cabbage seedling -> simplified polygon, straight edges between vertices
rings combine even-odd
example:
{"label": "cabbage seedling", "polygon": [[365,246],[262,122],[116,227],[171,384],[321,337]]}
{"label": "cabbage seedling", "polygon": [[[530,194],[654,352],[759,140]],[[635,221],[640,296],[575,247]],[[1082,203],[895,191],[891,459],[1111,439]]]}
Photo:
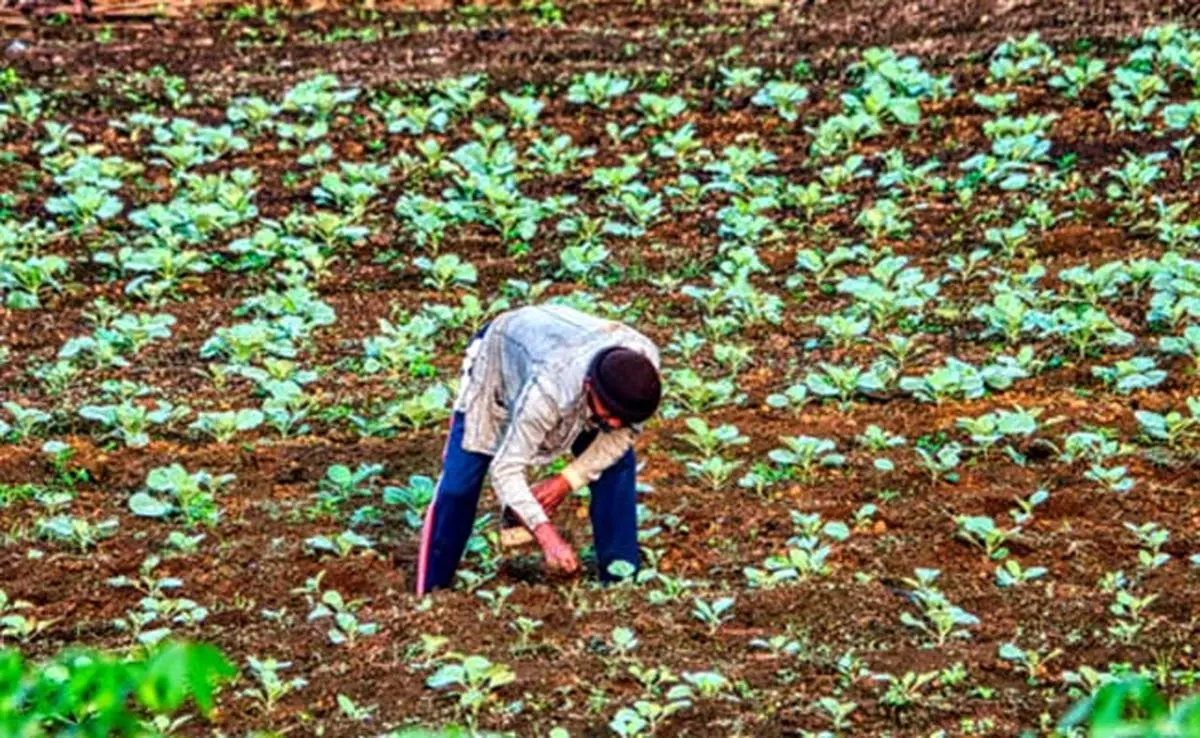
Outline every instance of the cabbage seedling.
{"label": "cabbage seedling", "polygon": [[1198,369],[1200,369],[1200,325],[1189,325],[1181,337],[1175,336],[1166,336],[1159,339],[1159,350],[1163,353],[1188,357],[1192,360]]}
{"label": "cabbage seedling", "polygon": [[922,631],[933,637],[937,646],[944,645],[947,639],[952,637],[969,638],[969,632],[964,628],[980,624],[978,618],[949,602],[945,595],[932,584],[941,574],[940,570],[917,568],[913,579],[905,578],[903,582],[913,588],[909,595],[911,601],[918,607],[920,618],[914,616],[910,613],[901,613],[900,620],[905,625]]}
{"label": "cabbage seedling", "polygon": [[1133,643],[1147,624],[1145,611],[1160,595],[1155,594],[1144,597],[1137,597],[1125,589],[1117,589],[1114,602],[1110,605],[1109,610],[1114,617],[1115,622],[1107,628],[1107,632],[1119,642],[1126,645]]}
{"label": "cabbage seedling", "polygon": [[19,442],[27,440],[43,430],[45,425],[50,422],[51,418],[50,414],[36,408],[27,408],[12,401],[6,401],[1,405],[10,415],[12,419],[12,425],[6,424],[0,427],[0,438],[10,435]]}
{"label": "cabbage seedling", "polygon": [[995,570],[995,581],[997,586],[1001,588],[1011,588],[1043,577],[1047,572],[1046,568],[1037,566],[1024,568],[1014,559],[1008,559],[1002,564],[997,566]]}
{"label": "cabbage seedling", "polygon": [[304,544],[307,549],[317,554],[330,553],[340,558],[345,558],[355,549],[364,549],[368,551],[373,551],[373,542],[368,538],[349,529],[332,538],[322,535],[315,536],[305,539]]}
{"label": "cabbage seedling", "polygon": [[1136,390],[1150,388],[1162,383],[1167,378],[1167,371],[1158,369],[1154,357],[1136,356],[1130,359],[1117,361],[1112,367],[1096,366],[1092,367],[1092,373],[1119,393],[1128,394]]}
{"label": "cabbage seedling", "polygon": [[815,466],[838,467],[844,465],[846,459],[842,454],[834,453],[836,446],[833,440],[806,436],[796,436],[792,437],[779,437],[786,447],[771,450],[767,457],[803,483],[811,481]]}
{"label": "cabbage seedling", "polygon": [[1048,80],[1048,84],[1051,88],[1061,91],[1069,100],[1078,100],[1083,91],[1099,82],[1103,77],[1106,66],[1104,61],[1086,56],[1080,54],[1070,66],[1063,65],[1059,67],[1059,72]]}
{"label": "cabbage seedling", "polygon": [[419,529],[422,524],[424,511],[434,496],[435,484],[432,478],[422,475],[413,475],[409,477],[407,487],[399,487],[389,486],[383,488],[383,500],[386,505],[402,505],[405,522],[413,529]]}
{"label": "cabbage seedling", "polygon": [[195,421],[187,427],[211,437],[219,443],[228,443],[237,434],[257,428],[261,425],[264,417],[262,411],[246,408],[242,410],[218,412],[201,412]]}
{"label": "cabbage seedling", "polygon": [[333,618],[333,625],[327,632],[328,641],[334,645],[353,644],[361,637],[370,636],[378,632],[378,624],[360,622],[356,614],[361,606],[361,601],[346,601],[337,590],[327,590],[321,594],[319,603],[307,614],[306,621],[311,622],[328,617]]}
{"label": "cabbage seedling", "polygon": [[41,255],[22,258],[0,258],[0,286],[6,291],[5,300],[6,307],[23,310],[36,309],[42,307],[41,296],[48,288],[58,292],[63,288],[58,278],[68,272],[68,263],[61,257],[53,255]]}
{"label": "cabbage seedling", "polygon": [[265,715],[272,714],[279,701],[289,694],[306,686],[309,681],[299,676],[286,681],[279,676],[279,672],[292,666],[291,662],[280,662],[272,658],[260,659],[249,655],[248,662],[252,676],[257,684],[242,690],[239,694],[253,699],[261,711]]}
{"label": "cabbage seedling", "polygon": [[956,442],[949,442],[933,452],[921,447],[914,448],[922,467],[930,474],[931,480],[935,482],[943,478],[951,482],[957,482],[958,474],[952,471],[961,463],[962,445]]}
{"label": "cabbage seedling", "polygon": [[568,102],[579,105],[590,104],[601,109],[607,109],[613,100],[627,93],[632,88],[632,82],[608,72],[601,74],[589,71],[584,74],[582,78],[577,78],[569,87],[567,93]]}
{"label": "cabbage seedling", "polygon": [[[169,466],[152,469],[147,475],[146,482],[147,491],[137,492],[129,499],[129,507],[136,515],[153,518],[162,518],[178,512],[188,526],[203,524],[211,526],[217,522],[220,512],[215,497],[216,493],[235,479],[233,474],[214,476],[203,470],[189,474],[181,464],[176,463]],[[173,502],[163,499],[164,494],[174,498]]]}
{"label": "cabbage seedling", "polygon": [[455,663],[445,663],[426,680],[426,686],[432,689],[449,691],[457,693],[456,708],[460,714],[465,714],[472,727],[477,721],[480,710],[498,697],[497,692],[503,687],[516,681],[516,675],[507,665],[494,663],[483,656],[452,653],[445,658]]}
{"label": "cabbage seedling", "polygon": [[421,283],[441,291],[452,285],[464,286],[474,284],[477,278],[477,271],[473,264],[464,261],[456,254],[441,254],[434,260],[424,257],[418,257],[412,264],[425,275]]}
{"label": "cabbage seedling", "polygon": [[1045,672],[1045,665],[1050,661],[1062,655],[1062,649],[1058,648],[1051,650],[1043,649],[1023,649],[1010,642],[1005,642],[998,647],[998,656],[1003,660],[1014,663],[1026,676],[1028,684],[1032,686],[1038,684],[1040,678]]}
{"label": "cabbage seedling", "polygon": [[834,730],[848,730],[851,725],[848,718],[857,708],[857,703],[840,701],[832,697],[822,697],[813,705],[821,710],[829,719]]}
{"label": "cabbage seedling", "polygon": [[1186,441],[1200,436],[1200,397],[1189,397],[1186,401],[1188,409],[1187,416],[1178,411],[1169,411],[1166,415],[1138,409],[1134,414],[1145,436],[1154,441],[1162,441],[1171,447],[1177,447]]}
{"label": "cabbage seedling", "polygon": [[799,107],[808,99],[809,93],[807,89],[792,82],[779,80],[771,80],[756,92],[751,101],[754,105],[774,110],[785,122],[794,123],[799,117]]}
{"label": "cabbage seedling", "polygon": [[725,623],[733,619],[732,609],[735,603],[735,597],[724,597],[708,602],[698,597],[693,600],[694,606],[692,613],[693,617],[708,626],[709,632],[714,633]]}
{"label": "cabbage seedling", "polygon": [[85,519],[67,515],[58,515],[48,519],[39,519],[36,524],[37,535],[42,538],[68,543],[82,553],[94,547],[102,540],[111,537],[116,533],[119,523],[115,518],[93,523]]}
{"label": "cabbage seedling", "polygon": [[886,682],[888,686],[880,701],[884,704],[899,709],[908,708],[919,703],[925,699],[924,691],[928,685],[934,682],[938,676],[938,671],[923,672],[919,674],[909,671],[901,677],[886,673],[873,675],[876,680]]}
{"label": "cabbage seedling", "polygon": [[1003,546],[1021,532],[1021,527],[1006,529],[998,527],[990,516],[957,516],[955,520],[957,527],[956,536],[965,540],[983,550],[990,559],[997,560],[1004,559],[1009,554],[1008,549]]}

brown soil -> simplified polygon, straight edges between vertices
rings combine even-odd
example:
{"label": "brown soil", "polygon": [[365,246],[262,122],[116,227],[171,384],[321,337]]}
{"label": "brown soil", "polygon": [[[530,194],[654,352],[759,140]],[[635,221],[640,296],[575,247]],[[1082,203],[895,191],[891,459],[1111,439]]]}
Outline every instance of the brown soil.
{"label": "brown soil", "polygon": [[[363,439],[336,413],[312,419],[310,435],[287,440],[243,434],[236,444],[207,443],[171,427],[141,450],[101,443],[73,411],[93,398],[99,379],[128,378],[157,385],[172,401],[203,410],[248,406],[251,385],[236,378],[222,391],[197,372],[199,347],[264,280],[214,268],[160,308],[178,318],[171,348],[148,348],[130,368],[84,378],[62,395],[49,397],[25,369],[52,359],[67,338],[88,330],[83,314],[98,295],[120,301],[124,283],[79,263],[67,288],[38,311],[0,310],[0,338],[13,355],[0,369],[0,398],[54,410],[53,437],[70,442],[88,475],[69,510],[92,521],[117,516],[120,533],[85,554],[39,542],[42,558],[29,559],[27,534],[44,511],[31,500],[1,509],[0,585],[54,625],[24,647],[43,656],[72,641],[119,648],[130,640],[110,623],[138,604],[140,593],[106,586],[108,577],[135,574],[146,554],[160,549],[170,527],[131,515],[125,502],[151,469],[173,463],[237,477],[220,499],[222,518],[192,554],[166,558],[157,572],[184,579],[182,593],[210,609],[209,619],[186,633],[215,642],[236,658],[275,656],[310,681],[267,715],[229,689],[216,720],[228,736],[265,728],[351,737],[367,730],[338,712],[338,693],[379,709],[368,728],[453,719],[452,701],[423,687],[426,673],[412,666],[422,634],[449,636],[451,649],[510,664],[519,677],[499,698],[525,704],[511,715],[492,704],[482,725],[536,736],[559,724],[575,735],[605,735],[607,720],[642,694],[623,662],[602,652],[614,625],[637,631],[636,660],[680,672],[718,669],[740,689],[676,715],[665,728],[681,735],[796,735],[829,727],[813,702],[835,693],[859,704],[851,719],[857,735],[923,736],[970,719],[991,718],[995,735],[1011,735],[1070,705],[1064,689],[1040,694],[995,653],[1004,641],[1065,648],[1040,679],[1061,688],[1063,669],[1170,658],[1173,669],[1194,669],[1200,589],[1186,558],[1200,549],[1200,509],[1190,492],[1200,481],[1193,456],[1160,465],[1140,455],[1122,458],[1139,484],[1125,497],[1099,491],[1082,462],[1070,466],[1031,452],[1029,465],[1017,468],[998,450],[965,466],[957,483],[934,483],[918,468],[911,443],[941,432],[957,438],[956,419],[1015,404],[1065,418],[1044,436],[1057,443],[1070,431],[1105,426],[1135,438],[1134,409],[1179,409],[1200,387],[1186,360],[1160,362],[1172,375],[1159,389],[1130,397],[1109,393],[1085,366],[1068,363],[995,398],[927,406],[897,394],[850,406],[811,406],[798,416],[763,404],[818,361],[867,363],[871,347],[800,349],[821,331],[803,316],[834,312],[846,298],[808,288],[789,302],[783,326],[746,328],[754,362],[738,380],[748,403],[707,414],[709,424],[734,423],[753,440],[739,458],[760,459],[786,435],[827,436],[849,451],[846,471],[822,470],[811,484],[777,487],[763,500],[733,485],[714,493],[687,476],[680,460],[682,419],[655,421],[641,446],[648,507],[669,526],[649,542],[663,572],[710,583],[705,599],[737,594],[733,620],[712,633],[690,616],[691,596],[656,608],[638,591],[603,591],[546,580],[535,561],[511,558],[487,587],[516,586],[499,619],[473,593],[443,593],[424,605],[409,595],[414,534],[377,493],[416,474],[436,476],[443,427]],[[646,80],[665,68],[692,104],[683,121],[715,152],[750,132],[779,156],[773,171],[805,183],[815,176],[802,125],[789,128],[745,104],[718,109],[707,63],[740,46],[739,65],[786,69],[803,57],[820,80],[846,67],[848,46],[888,45],[917,55],[934,71],[954,69],[960,90],[986,75],[979,57],[1008,36],[1036,30],[1064,54],[1082,36],[1113,66],[1121,39],[1155,22],[1185,18],[1191,2],[817,2],[783,4],[612,2],[564,4],[566,27],[538,28],[528,12],[502,7],[483,14],[387,11],[285,12],[278,23],[211,17],[114,25],[103,44],[95,39],[100,24],[35,25],[23,31],[31,48],[10,62],[23,78],[57,92],[56,107],[86,138],[130,159],[142,149],[109,129],[107,120],[136,106],[112,90],[113,78],[160,66],[185,79],[198,100],[179,115],[216,123],[232,95],[278,93],[320,68],[372,90],[484,70],[493,89],[557,85],[586,70],[608,68]],[[336,330],[321,330],[304,363],[328,369],[313,387],[322,407],[367,410],[405,387],[341,368],[382,319],[429,302],[457,303],[459,294],[429,291],[413,269],[392,271],[372,258],[405,242],[389,206],[405,190],[438,194],[443,184],[395,180],[368,217],[373,237],[343,256],[319,291],[340,317]],[[334,464],[384,463],[373,501],[385,511],[378,554],[319,560],[303,550],[305,538],[342,531],[343,523],[303,515],[327,467]],[[792,509],[846,521],[867,502],[879,504],[876,520],[834,547],[833,575],[772,591],[746,590],[743,570],[784,549]],[[1162,254],[1163,246],[1110,223],[1111,209],[1099,200],[1031,244],[1051,283],[1063,267]],[[1075,152],[1086,177],[1116,163],[1123,150],[1167,150],[1169,142],[1112,134],[1099,110],[1103,95],[1078,108],[1032,87],[1012,113],[1059,111],[1054,153]],[[1151,521],[1170,527],[1172,563],[1145,576],[1141,589],[1158,593],[1145,632],[1129,645],[1111,643],[1111,598],[1096,583],[1108,571],[1137,575],[1137,542],[1123,524]],[[1023,565],[1049,569],[1042,582],[1007,591],[993,585],[994,562],[954,537],[956,515],[988,515],[1007,525],[1014,500],[1041,487],[1052,494],[1010,549]],[[664,220],[641,241],[614,247],[614,261],[660,271],[713,262],[715,208],[700,212]],[[932,650],[899,617],[913,607],[890,586],[919,567],[937,568],[948,599],[981,619],[971,636]],[[865,145],[864,155],[903,145],[910,157],[937,156],[950,168],[983,146],[980,110],[965,92],[937,109],[947,132],[890,133]],[[479,294],[495,296],[506,278],[537,280],[556,262],[557,243],[540,238],[526,257],[509,256],[493,234],[457,235],[442,246],[479,266]],[[889,244],[930,275],[940,273],[947,252],[980,242],[984,228],[940,206],[912,212],[912,236]],[[851,648],[876,673],[922,672],[962,663],[970,675],[962,686],[932,686],[919,704],[905,710],[885,704],[878,683],[841,684],[836,661]],[[309,198],[313,173],[265,146],[222,161],[220,167],[253,166],[258,172],[260,217],[280,217]],[[333,647],[295,589],[324,570],[323,586],[364,602],[359,619],[379,624],[380,635]],[[690,299],[627,281],[607,289],[605,300],[645,304],[644,330],[665,346],[677,330],[696,328],[699,314]],[[360,104],[361,122],[339,119],[329,140],[338,154],[354,161],[411,151],[410,140],[384,134],[380,120]],[[0,191],[17,192],[16,217],[39,217],[49,176],[22,190],[22,170],[37,167],[34,131],[5,143],[17,163],[0,170]],[[634,147],[610,145],[603,129],[558,96],[540,120],[599,150],[595,166],[613,166]],[[993,350],[967,318],[932,333],[919,366],[934,366],[950,355],[977,362]],[[0,484],[52,484],[53,473],[35,440],[0,447]],[[879,473],[853,439],[872,423],[907,437],[911,445],[890,452],[898,471]],[[778,291],[806,237],[792,234],[761,251]],[[800,659],[776,659],[748,647],[751,640],[788,632],[807,645]],[[1150,352],[1143,296],[1109,304]],[[944,284],[940,299],[959,304],[988,295],[985,281]],[[530,649],[518,651],[510,624],[518,614],[543,621]],[[585,192],[579,175],[528,183],[529,193]],[[855,233],[856,204],[820,216],[835,234]],[[1173,159],[1158,191],[1197,201]],[[590,542],[586,514],[561,512],[567,535],[579,545]],[[466,332],[444,341],[438,368],[451,373]],[[375,41],[318,41],[339,29],[376,29]],[[633,95],[605,117],[635,120]],[[439,140],[449,150],[472,136],[463,126]],[[981,193],[977,213],[1004,205],[1005,196]],[[48,250],[78,256],[80,244],[64,237]],[[837,110],[812,84],[814,113]],[[706,350],[696,368],[715,376],[718,367]],[[167,195],[147,189],[125,211]],[[263,610],[287,610],[286,626],[263,617]],[[502,115],[499,99],[489,99],[480,114]],[[867,181],[846,190],[861,196],[874,190]],[[371,154],[363,146],[378,137],[386,149]],[[1103,364],[1139,352],[1107,353]],[[180,733],[203,735],[198,721]]]}

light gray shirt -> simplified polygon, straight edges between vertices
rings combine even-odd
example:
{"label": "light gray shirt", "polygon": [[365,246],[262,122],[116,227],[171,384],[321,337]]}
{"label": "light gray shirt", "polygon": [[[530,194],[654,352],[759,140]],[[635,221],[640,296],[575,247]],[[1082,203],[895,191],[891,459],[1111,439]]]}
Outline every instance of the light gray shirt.
{"label": "light gray shirt", "polygon": [[[463,450],[491,455],[490,480],[502,507],[511,507],[531,529],[549,520],[530,490],[525,467],[547,464],[569,451],[576,437],[589,426],[590,412],[583,386],[589,363],[598,351],[614,345],[638,350],[660,368],[659,350],[650,339],[624,324],[592,316],[561,305],[528,306],[503,313],[493,320],[483,338],[472,342],[463,364],[455,410],[465,413]],[[624,455],[642,429],[636,425],[598,434],[585,451],[562,471],[573,491],[589,483]]]}

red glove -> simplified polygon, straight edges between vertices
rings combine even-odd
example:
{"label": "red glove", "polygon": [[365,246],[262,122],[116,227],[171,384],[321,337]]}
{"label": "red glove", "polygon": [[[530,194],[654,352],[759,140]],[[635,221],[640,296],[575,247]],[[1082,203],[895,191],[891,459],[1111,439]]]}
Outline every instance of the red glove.
{"label": "red glove", "polygon": [[534,536],[544,553],[547,565],[551,569],[570,574],[578,571],[579,565],[574,552],[570,545],[565,542],[554,527],[548,523],[543,523],[533,531]]}
{"label": "red glove", "polygon": [[570,484],[563,475],[557,475],[537,483],[531,488],[531,492],[538,501],[549,518],[554,512],[571,491]]}

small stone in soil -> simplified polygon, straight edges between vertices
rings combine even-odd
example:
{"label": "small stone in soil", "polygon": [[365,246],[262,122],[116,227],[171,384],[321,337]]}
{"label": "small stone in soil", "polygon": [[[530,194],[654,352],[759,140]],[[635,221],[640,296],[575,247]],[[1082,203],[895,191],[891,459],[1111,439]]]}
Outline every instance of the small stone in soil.
{"label": "small stone in soil", "polygon": [[27,53],[29,49],[29,46],[20,40],[15,39],[10,41],[5,48],[5,57],[10,59],[19,57]]}

